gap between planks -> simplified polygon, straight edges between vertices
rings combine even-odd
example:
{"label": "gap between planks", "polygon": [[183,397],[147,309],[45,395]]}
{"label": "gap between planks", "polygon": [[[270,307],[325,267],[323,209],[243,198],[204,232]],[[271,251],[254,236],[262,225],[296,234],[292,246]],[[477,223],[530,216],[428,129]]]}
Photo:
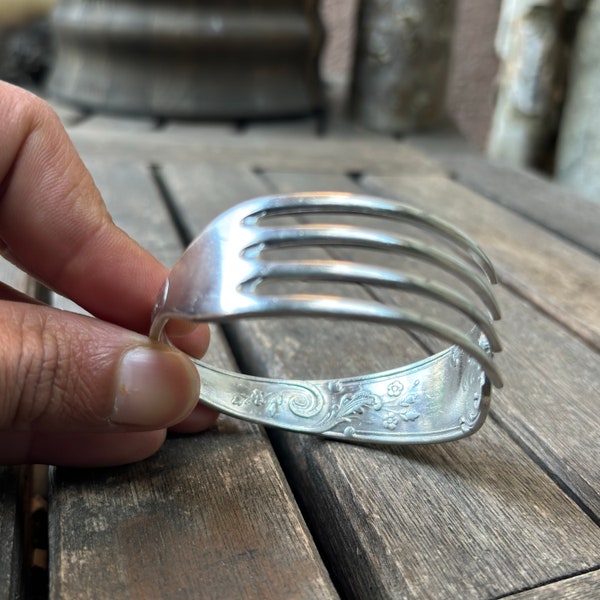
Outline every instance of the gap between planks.
{"label": "gap between planks", "polygon": [[[171,438],[158,455],[138,465],[76,474],[64,469],[55,469],[51,487],[53,503],[50,520],[54,552],[51,561],[51,594],[57,597],[81,597],[92,588],[113,595],[125,589],[145,596],[158,592],[150,587],[160,574],[171,594],[190,597],[200,588],[207,597],[246,597],[279,598],[288,594],[303,597],[337,597],[261,428],[222,417],[214,430],[198,436]],[[138,162],[118,163],[95,160],[88,164],[116,222],[169,267],[183,251],[156,180],[148,166]],[[209,352],[209,361],[235,368],[217,334]],[[112,575],[97,581],[98,569]],[[94,523],[104,523],[101,531],[94,530]]]}
{"label": "gap between planks", "polygon": [[[455,535],[468,526],[471,534],[470,543],[483,544],[477,563],[469,573],[474,581],[464,581],[462,591],[473,597],[491,596],[500,592],[501,581],[490,581],[494,554],[498,557],[506,594],[519,583],[516,578],[528,576],[530,586],[545,582],[554,574],[547,566],[549,548],[561,548],[565,553],[558,561],[563,574],[577,572],[582,549],[567,550],[586,536],[590,555],[597,544],[593,526],[580,510],[517,445],[510,442],[506,432],[490,423],[475,439],[439,448],[398,450],[396,461],[383,450],[377,454],[381,460],[369,471],[369,449],[326,443],[308,437],[282,433],[279,456],[293,466],[287,472],[303,504],[303,513],[311,518],[311,529],[320,540],[322,554],[328,557],[328,565],[341,589],[350,594],[376,590],[369,585],[384,585],[380,589],[399,591],[402,586],[397,560],[406,560],[412,592],[424,581],[427,562],[411,564],[410,557],[396,557],[395,552],[404,545],[398,541],[387,546],[388,537],[398,533],[395,520],[401,519],[418,540],[427,533],[401,512],[390,516],[394,506],[411,506],[424,519],[432,519],[431,551],[442,551],[435,544],[436,515],[421,506],[417,488],[421,479],[438,472],[445,485],[440,491],[438,520],[462,505],[452,500],[451,488],[460,494],[461,480],[466,478],[473,486],[462,500],[481,517],[475,506],[487,497],[499,519],[488,513],[488,520],[476,523],[464,522],[464,505],[456,522],[448,521]],[[273,185],[272,173],[266,173],[272,184],[267,186],[246,169],[194,165],[188,168],[180,165],[165,167],[166,178],[196,231],[231,203],[282,188],[280,180]],[[286,335],[284,331],[240,327],[242,345],[249,350],[253,370],[266,371],[272,376],[290,376],[283,362],[270,351],[265,341]],[[344,551],[356,548],[362,551],[349,570],[336,571],[335,560],[345,560]],[[460,584],[450,577],[447,581],[429,580],[438,592],[458,589],[443,586]],[[408,494],[404,504],[390,505],[381,494]],[[336,500],[348,496],[346,509],[328,505],[327,489]],[[504,514],[511,507],[524,519],[515,530],[512,518]],[[456,573],[469,566],[466,555],[464,564],[439,565]],[[428,487],[428,509],[435,502],[438,486]],[[503,560],[520,565],[511,580]],[[414,468],[413,476],[400,477],[396,470]],[[456,482],[448,470],[451,465],[462,472]],[[556,516],[562,515],[554,525],[548,522],[547,511]],[[304,180],[316,184],[317,177],[304,173]],[[364,505],[364,514],[353,515],[352,507],[359,508]],[[396,488],[386,484],[386,474],[397,483]],[[562,536],[558,546],[547,537]],[[461,544],[458,540],[453,547],[460,557]],[[480,538],[476,533],[479,527],[489,535]],[[572,535],[573,527],[581,528],[575,540]],[[586,553],[581,560],[590,562],[594,558]],[[214,199],[198,204],[197,197]],[[529,495],[529,490],[536,490],[535,501]],[[351,348],[343,345],[345,357]],[[498,545],[509,544],[499,553]],[[451,553],[445,557],[446,562],[455,556]],[[317,372],[323,365],[313,364]],[[493,496],[503,490],[500,499]],[[488,579],[480,570],[485,567]],[[571,522],[567,532],[563,525]],[[364,496],[358,490],[368,489]],[[477,581],[483,587],[474,589]],[[433,460],[431,467],[425,456]],[[405,544],[412,549],[409,538]],[[339,190],[339,178],[334,181]],[[361,479],[361,472],[369,483]]]}
{"label": "gap between planks", "polygon": [[[501,305],[505,305],[508,317],[498,323],[499,333],[511,344],[496,358],[510,369],[506,388],[496,393],[497,400],[492,403],[492,412],[507,431],[544,469],[589,514],[597,520],[600,513],[600,496],[596,484],[594,452],[598,453],[598,445],[593,433],[600,425],[593,407],[593,390],[599,376],[596,350],[585,346],[563,322],[550,317],[531,299],[541,296],[549,281],[533,275],[527,283],[534,291],[527,294],[499,288],[497,292]],[[339,177],[314,175],[311,182],[315,189],[336,189],[353,192],[376,192],[388,197],[394,197],[446,218],[472,235],[493,258],[499,246],[504,273],[522,268],[517,253],[508,251],[511,239],[533,243],[532,253],[537,253],[538,262],[542,262],[543,248],[554,242],[558,247],[557,256],[583,256],[581,263],[576,260],[568,275],[578,282],[583,281],[597,269],[597,263],[591,257],[522,218],[457,184],[436,176],[428,177],[362,178],[355,182]],[[273,191],[288,192],[298,188],[303,180],[298,173],[267,173]],[[531,385],[524,367],[534,362],[539,352],[538,362],[549,376],[538,385]],[[556,290],[556,303],[564,314],[569,314],[570,295]],[[594,306],[594,294],[584,286],[581,302],[584,310]],[[556,435],[552,415],[561,422],[563,435]],[[477,224],[477,207],[488,227]],[[539,235],[546,243],[537,245],[532,242]],[[496,226],[504,230],[506,240],[495,231]],[[507,358],[512,352],[518,359],[507,362]],[[519,281],[528,281],[526,269]],[[449,198],[447,204],[435,201],[440,198]],[[524,268],[533,271],[531,260]],[[532,364],[531,375],[538,375]],[[528,338],[528,327],[534,335]]]}
{"label": "gap between planks", "polygon": [[538,586],[521,590],[497,597],[493,600],[552,600],[558,598],[562,600],[597,600],[600,587],[600,569],[597,567],[580,572],[564,578],[553,579]]}
{"label": "gap between planks", "polygon": [[[13,563],[7,567],[2,558],[0,581],[5,582],[0,591],[0,598],[45,598],[47,594],[47,488],[48,467],[44,465],[30,465],[18,467],[0,467],[0,472],[12,474],[16,476],[9,480],[14,488],[14,497],[15,504],[10,511],[3,505],[0,517],[0,528],[4,533],[1,542],[3,555]],[[15,266],[0,257],[0,280],[11,287],[43,302],[47,302],[48,294],[44,287],[39,284]],[[8,524],[1,523],[5,519],[14,519],[12,531],[7,531]],[[4,494],[9,490],[3,490]]]}

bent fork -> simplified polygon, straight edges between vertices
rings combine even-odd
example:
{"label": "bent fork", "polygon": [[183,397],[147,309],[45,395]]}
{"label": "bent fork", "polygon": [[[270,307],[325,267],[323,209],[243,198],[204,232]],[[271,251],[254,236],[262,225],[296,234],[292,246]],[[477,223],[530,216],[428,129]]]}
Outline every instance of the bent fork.
{"label": "bent fork", "polygon": [[[169,318],[220,322],[248,317],[294,315],[348,318],[382,323],[430,333],[452,345],[445,350],[417,363],[386,372],[328,381],[294,381],[267,379],[219,370],[193,358],[202,378],[201,401],[225,413],[256,422],[304,432],[358,441],[396,443],[424,443],[464,437],[477,429],[486,417],[490,394],[489,381],[501,388],[502,380],[491,355],[502,348],[491,321],[501,315],[489,284],[497,282],[492,264],[480,248],[456,227],[415,208],[382,198],[341,193],[302,193],[262,197],[234,206],[212,221],[181,257],[167,278],[156,305],[150,337],[168,341],[164,328]],[[318,294],[260,293],[262,283],[279,280],[348,282],[385,287],[422,295],[457,311],[473,322],[470,331],[464,332],[440,320],[379,301]],[[374,249],[435,264],[472,290],[481,300],[483,309],[474,305],[467,297],[445,284],[390,268],[347,260],[273,260],[265,254],[274,248],[332,246]],[[422,242],[393,232],[353,225],[314,223],[285,226],[269,224],[268,218],[310,214],[353,214],[411,223],[444,239],[451,244],[445,252]]]}

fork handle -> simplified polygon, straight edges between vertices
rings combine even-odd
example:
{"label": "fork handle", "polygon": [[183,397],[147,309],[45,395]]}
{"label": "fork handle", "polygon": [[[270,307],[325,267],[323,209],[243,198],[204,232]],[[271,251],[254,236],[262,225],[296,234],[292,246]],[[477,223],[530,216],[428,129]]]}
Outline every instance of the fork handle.
{"label": "fork handle", "polygon": [[485,422],[490,402],[491,386],[479,363],[458,347],[454,346],[412,365],[374,374],[323,381],[280,380],[257,377],[222,370],[193,359],[201,378],[201,402],[231,416],[261,424],[293,431],[356,442],[394,444],[416,444],[440,442],[461,438],[473,433]]}

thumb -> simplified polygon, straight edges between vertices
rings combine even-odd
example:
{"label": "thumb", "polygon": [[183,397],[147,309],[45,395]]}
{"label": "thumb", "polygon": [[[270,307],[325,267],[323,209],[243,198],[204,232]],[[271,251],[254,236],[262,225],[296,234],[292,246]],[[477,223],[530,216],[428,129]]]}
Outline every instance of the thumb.
{"label": "thumb", "polygon": [[183,420],[195,407],[199,397],[199,378],[193,364],[181,353],[165,345],[152,343],[145,337],[95,319],[46,307],[0,301],[0,322],[4,325],[0,331],[0,430],[39,432],[99,432],[161,429]]}

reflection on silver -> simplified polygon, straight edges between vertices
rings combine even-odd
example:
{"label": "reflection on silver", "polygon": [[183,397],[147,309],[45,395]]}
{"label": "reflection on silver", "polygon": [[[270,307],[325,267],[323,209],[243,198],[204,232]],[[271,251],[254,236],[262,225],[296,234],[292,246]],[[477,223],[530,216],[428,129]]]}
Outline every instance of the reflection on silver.
{"label": "reflection on silver", "polygon": [[[168,342],[164,327],[169,319],[219,322],[243,318],[293,315],[345,318],[377,322],[428,333],[450,344],[446,349],[416,363],[380,373],[323,381],[277,380],[220,370],[193,358],[202,380],[201,402],[229,415],[275,427],[357,442],[402,444],[439,442],[463,437],[476,431],[487,417],[492,383],[501,388],[502,380],[492,357],[501,347],[492,322],[501,315],[490,285],[497,282],[492,264],[477,245],[454,226],[413,207],[377,197],[325,192],[267,196],[242,203],[221,214],[195,239],[171,271],[156,304],[150,337]],[[277,292],[261,293],[258,288],[261,283],[280,280],[346,282],[401,290],[426,297],[463,315],[473,324],[464,331],[435,317],[381,302],[341,296]],[[269,250],[292,247],[298,248],[330,246],[383,250],[388,255],[411,258],[438,266],[460,284],[457,290],[434,280],[379,265],[358,263],[351,260],[276,260],[264,255]],[[448,243],[444,250],[389,230],[327,222],[274,225],[267,217],[315,215],[365,215],[385,220],[407,222],[441,237]],[[476,306],[461,290],[466,287],[480,299],[481,306]]]}

